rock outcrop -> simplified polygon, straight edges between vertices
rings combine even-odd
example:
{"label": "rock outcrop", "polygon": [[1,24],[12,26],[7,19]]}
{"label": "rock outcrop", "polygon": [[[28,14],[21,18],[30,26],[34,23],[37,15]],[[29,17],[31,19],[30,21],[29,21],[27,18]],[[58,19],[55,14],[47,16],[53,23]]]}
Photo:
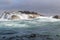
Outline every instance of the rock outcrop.
{"label": "rock outcrop", "polygon": [[42,16],[44,15],[39,14],[36,12],[24,11],[17,11],[22,13],[25,14],[32,14],[35,15],[33,14]]}
{"label": "rock outcrop", "polygon": [[60,16],[56,15],[54,16],[53,17],[53,18],[60,19]]}
{"label": "rock outcrop", "polygon": [[29,18],[36,18],[40,16],[44,16],[35,12],[25,11],[17,11],[23,13],[23,14],[27,14]]}
{"label": "rock outcrop", "polygon": [[9,19],[13,20],[22,19],[28,18],[28,19],[32,18],[30,19],[36,18],[40,16],[44,16],[40,14],[35,12],[25,11],[19,11],[7,12],[5,11],[3,16],[4,16],[5,19]]}
{"label": "rock outcrop", "polygon": [[16,15],[12,15],[11,18],[12,20],[16,20],[21,18],[20,17]]}
{"label": "rock outcrop", "polygon": [[27,15],[30,17],[28,18],[36,18],[40,16],[41,15],[32,14]]}

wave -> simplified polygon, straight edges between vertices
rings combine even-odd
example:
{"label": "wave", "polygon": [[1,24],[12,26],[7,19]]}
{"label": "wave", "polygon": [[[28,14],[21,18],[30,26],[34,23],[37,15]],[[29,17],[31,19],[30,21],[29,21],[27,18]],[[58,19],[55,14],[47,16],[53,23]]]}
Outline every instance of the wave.
{"label": "wave", "polygon": [[[54,38],[52,39],[53,40],[53,39],[59,39],[60,36],[59,35],[60,35],[60,19],[54,19],[53,16],[50,16],[51,17],[39,16],[35,18],[32,18],[32,19],[28,18],[28,15],[25,14],[22,14],[20,15],[21,19],[18,19],[18,20],[11,20],[11,19],[9,19],[13,14],[10,15],[7,15],[7,17],[3,15],[2,18],[0,19],[0,35],[1,35],[0,38],[1,40],[10,40],[11,39],[11,40],[15,40],[16,39],[16,40],[18,39],[18,40],[40,40],[40,39],[43,40],[44,39],[48,40],[48,37],[50,37],[49,40],[50,40],[51,37]],[[59,37],[56,38],[56,36],[55,35],[59,36]],[[19,16],[19,14],[14,14],[14,15],[18,15]],[[48,35],[47,37],[46,35]],[[49,36],[49,35],[51,35]],[[52,36],[51,36],[52,35]],[[12,39],[11,38],[12,38]]]}
{"label": "wave", "polygon": [[15,21],[28,20],[37,20],[41,22],[53,22],[60,21],[60,19],[56,19],[52,17],[54,16],[47,17],[42,15],[38,13],[38,14],[33,12],[25,11],[17,11],[15,12],[15,11],[10,13],[8,12],[4,12],[2,16],[0,17],[0,21]]}
{"label": "wave", "polygon": [[27,18],[25,20],[25,18],[14,20],[5,19],[1,18],[0,21],[16,21],[27,20],[37,20],[41,22],[53,22],[60,21],[60,19],[55,19],[51,17],[45,17],[41,16],[36,18],[31,19]]}
{"label": "wave", "polygon": [[[36,26],[38,28],[38,26],[46,26],[46,25],[50,25],[50,23],[55,23],[55,24],[53,24],[53,25],[59,25],[60,23],[59,22],[60,22],[60,19],[54,19],[49,17],[40,17],[40,18],[31,19],[31,20],[3,20],[3,21],[2,20],[0,21],[0,27],[2,27],[2,28],[31,28],[31,27],[35,27]],[[56,22],[59,23],[59,24],[56,24]],[[51,25],[52,25],[52,24]]]}

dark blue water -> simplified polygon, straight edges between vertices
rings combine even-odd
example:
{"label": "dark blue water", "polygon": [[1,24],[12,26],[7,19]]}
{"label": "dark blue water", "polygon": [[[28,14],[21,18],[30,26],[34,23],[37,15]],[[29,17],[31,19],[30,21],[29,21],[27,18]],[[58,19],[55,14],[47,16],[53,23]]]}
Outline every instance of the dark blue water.
{"label": "dark blue water", "polygon": [[[35,20],[29,20],[31,21],[27,20],[13,21],[0,21],[0,40],[60,40],[60,21],[56,21],[51,19],[37,19]],[[1,15],[3,11],[12,11],[12,10],[16,11],[17,10],[30,11],[40,12],[40,14],[47,15],[47,16],[56,15],[60,15],[60,4],[59,6],[60,2],[59,0],[16,0],[18,1],[14,0],[9,1],[5,0],[0,0],[0,13]]]}
{"label": "dark blue water", "polygon": [[0,21],[0,40],[60,40],[60,21],[55,21],[51,19],[49,20],[51,21],[46,21],[50,19],[45,19],[45,21],[41,21],[44,19],[36,19],[34,20],[26,20],[12,21]]}

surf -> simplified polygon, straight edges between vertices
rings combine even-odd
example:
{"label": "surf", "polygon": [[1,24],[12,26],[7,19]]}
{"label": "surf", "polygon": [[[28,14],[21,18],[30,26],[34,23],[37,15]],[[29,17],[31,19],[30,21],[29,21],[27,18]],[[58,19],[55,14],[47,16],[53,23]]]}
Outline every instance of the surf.
{"label": "surf", "polygon": [[60,19],[56,19],[52,17],[54,16],[47,17],[49,16],[44,16],[39,13],[32,12],[26,11],[18,11],[8,12],[4,11],[2,16],[0,17],[0,21],[14,21],[27,20],[34,20],[38,19],[39,21],[46,22],[50,22],[48,21],[53,22],[60,21]]}

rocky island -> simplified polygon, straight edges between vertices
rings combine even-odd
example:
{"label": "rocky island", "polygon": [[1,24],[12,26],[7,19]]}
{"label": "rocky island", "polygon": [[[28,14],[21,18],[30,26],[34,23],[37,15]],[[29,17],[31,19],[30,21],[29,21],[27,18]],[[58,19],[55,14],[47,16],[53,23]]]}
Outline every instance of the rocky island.
{"label": "rocky island", "polygon": [[[10,12],[4,11],[2,17],[0,17],[1,18],[10,20],[14,20],[27,19],[32,19],[37,18],[40,17],[38,18],[42,17],[46,18],[46,16],[45,16],[41,14],[36,12],[24,11],[16,11]],[[56,15],[51,18],[57,19],[60,19],[60,16]],[[49,17],[47,17],[47,18],[48,18]]]}
{"label": "rocky island", "polygon": [[13,20],[25,19],[31,19],[36,18],[40,16],[44,16],[40,14],[35,12],[25,11],[19,11],[7,12],[6,11],[2,14],[4,14],[2,17],[6,19]]}

